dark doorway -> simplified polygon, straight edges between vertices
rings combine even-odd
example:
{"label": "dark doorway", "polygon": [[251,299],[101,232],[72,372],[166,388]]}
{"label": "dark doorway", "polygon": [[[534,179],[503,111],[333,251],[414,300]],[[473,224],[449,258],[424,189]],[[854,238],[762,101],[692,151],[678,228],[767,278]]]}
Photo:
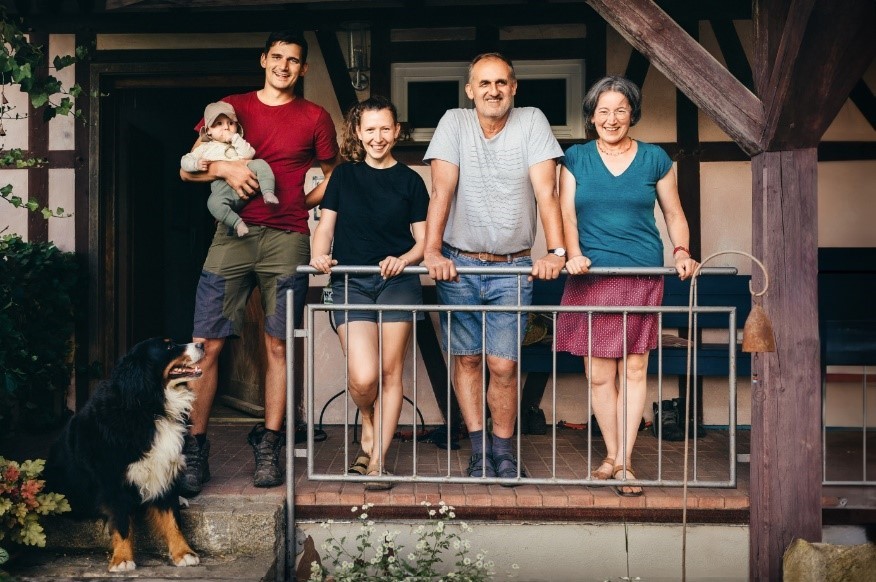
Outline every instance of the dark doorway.
{"label": "dark doorway", "polygon": [[122,262],[128,257],[127,266],[120,265],[120,289],[127,321],[122,339],[130,346],[145,338],[161,335],[181,341],[190,341],[195,291],[200,272],[215,226],[205,206],[210,186],[186,184],[179,179],[179,158],[191,149],[196,137],[193,127],[202,115],[205,105],[241,88],[162,88],[116,89],[119,115],[119,209],[120,229],[119,258]]}

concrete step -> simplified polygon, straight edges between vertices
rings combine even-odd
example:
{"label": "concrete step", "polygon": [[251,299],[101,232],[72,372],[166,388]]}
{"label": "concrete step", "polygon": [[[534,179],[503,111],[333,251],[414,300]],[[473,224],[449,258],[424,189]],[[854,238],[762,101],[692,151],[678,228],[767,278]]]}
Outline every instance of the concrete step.
{"label": "concrete step", "polygon": [[[202,495],[190,500],[190,506],[181,510],[181,526],[186,539],[202,560],[200,566],[177,568],[170,563],[164,543],[154,536],[145,523],[135,525],[135,559],[138,569],[122,577],[155,580],[169,579],[240,580],[273,579],[276,557],[284,554],[285,532],[285,515],[283,498],[278,496],[236,496],[227,495]],[[102,520],[78,521],[62,517],[43,519],[47,540],[47,547],[27,551],[6,570],[22,579],[45,580],[110,576],[107,572],[110,538]]]}

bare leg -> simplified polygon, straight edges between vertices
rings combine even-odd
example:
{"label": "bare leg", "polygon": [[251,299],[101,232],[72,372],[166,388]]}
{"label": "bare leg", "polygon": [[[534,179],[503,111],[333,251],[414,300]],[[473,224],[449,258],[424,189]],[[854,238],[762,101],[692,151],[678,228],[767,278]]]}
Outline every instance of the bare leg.
{"label": "bare leg", "polygon": [[193,435],[205,434],[207,430],[211,408],[217,391],[218,377],[218,358],[224,344],[225,338],[193,338],[193,342],[203,343],[205,355],[198,363],[202,371],[201,377],[189,383],[196,396],[190,415],[191,431]]}
{"label": "bare leg", "polygon": [[475,432],[483,429],[483,384],[482,359],[480,355],[464,355],[462,356],[454,356],[453,379],[454,387],[464,421],[469,432]]}
{"label": "bare leg", "polygon": [[383,374],[382,397],[375,402],[375,417],[373,425],[380,435],[380,446],[376,442],[371,451],[371,469],[382,470],[385,466],[386,455],[398,426],[403,400],[403,376],[404,362],[413,324],[404,322],[390,322],[382,324],[383,362]]}
{"label": "bare leg", "polygon": [[264,338],[266,350],[265,406],[265,428],[275,431],[281,431],[285,415],[286,397],[286,343],[284,339],[274,337],[266,333]]}
{"label": "bare leg", "polygon": [[[339,326],[337,331],[343,351],[347,354],[347,369],[349,393],[359,410],[362,421],[361,448],[370,455],[374,444],[374,435],[373,420],[378,378],[378,352],[377,323],[365,321],[353,321]],[[349,340],[349,350],[347,345]]]}
{"label": "bare leg", "polygon": [[492,431],[495,436],[502,438],[510,438],[514,432],[514,426],[517,414],[517,365],[515,361],[489,355],[487,355],[487,363],[490,373],[490,379],[487,394],[487,399],[492,418]]}
{"label": "bare leg", "polygon": [[[586,373],[592,386],[591,398],[593,411],[595,415],[607,449],[606,458],[613,461],[601,464],[598,473],[600,478],[608,478],[618,457],[618,428],[616,412],[618,407],[618,393],[616,385],[617,367],[617,360],[608,358],[588,357],[584,356],[584,362]],[[601,465],[612,465],[606,468]]]}
{"label": "bare leg", "polygon": [[[626,369],[624,371],[622,359],[617,360],[619,371],[619,386],[621,396],[623,395],[624,379],[626,379],[626,443],[620,439],[623,432],[624,404],[622,397],[618,398],[616,415],[618,430],[617,449],[623,453],[616,461],[616,465],[622,465],[622,459],[625,459],[627,467],[631,466],[632,451],[637,437],[639,427],[643,414],[647,393],[647,366],[649,353],[643,354],[628,354]],[[635,493],[641,491],[641,487],[623,487],[622,490],[626,493]]]}

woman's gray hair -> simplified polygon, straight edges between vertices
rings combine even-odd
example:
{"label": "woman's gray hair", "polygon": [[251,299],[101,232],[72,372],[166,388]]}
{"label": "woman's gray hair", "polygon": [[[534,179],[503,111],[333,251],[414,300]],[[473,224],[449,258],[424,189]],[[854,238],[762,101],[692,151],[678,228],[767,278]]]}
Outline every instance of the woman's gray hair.
{"label": "woman's gray hair", "polygon": [[583,112],[585,128],[588,132],[594,131],[595,127],[592,121],[599,99],[603,93],[611,91],[623,94],[629,103],[632,110],[631,114],[630,125],[635,126],[641,118],[641,91],[635,83],[622,76],[607,76],[596,82],[589,90],[583,99]]}

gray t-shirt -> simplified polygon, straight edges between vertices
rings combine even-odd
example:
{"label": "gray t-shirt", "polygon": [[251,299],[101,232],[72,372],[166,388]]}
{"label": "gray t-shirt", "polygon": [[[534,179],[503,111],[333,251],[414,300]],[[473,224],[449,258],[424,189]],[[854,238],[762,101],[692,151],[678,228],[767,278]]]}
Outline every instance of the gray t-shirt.
{"label": "gray t-shirt", "polygon": [[489,139],[485,138],[474,109],[451,109],[441,118],[423,160],[441,159],[459,167],[459,178],[443,238],[445,243],[465,251],[508,254],[531,248],[536,234],[537,207],[529,172],[530,167],[546,160],[561,158],[563,153],[544,114],[535,107],[511,108],[507,124],[500,133]]}

